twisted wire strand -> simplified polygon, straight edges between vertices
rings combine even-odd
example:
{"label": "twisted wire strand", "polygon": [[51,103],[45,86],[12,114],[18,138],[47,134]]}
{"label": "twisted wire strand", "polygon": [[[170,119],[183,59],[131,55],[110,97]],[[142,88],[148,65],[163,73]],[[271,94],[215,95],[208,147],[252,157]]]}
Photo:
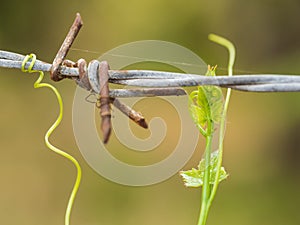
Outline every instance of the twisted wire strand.
{"label": "twisted wire strand", "polygon": [[[125,85],[129,86],[148,87],[160,88],[161,87],[183,87],[205,85],[214,85],[226,88],[230,88],[241,91],[262,92],[300,92],[300,75],[264,74],[236,75],[232,77],[226,76],[209,77],[200,75],[158,71],[140,70],[109,70],[109,82],[112,83]],[[11,68],[21,68],[25,56],[16,53],[0,50],[0,67]],[[79,78],[79,72],[77,68],[62,66],[60,70],[61,74],[69,78]],[[52,65],[48,63],[38,60],[36,62],[31,69],[40,71],[49,72]],[[109,95],[113,97],[118,96],[119,92],[114,94],[114,90],[111,90]],[[122,95],[122,97],[134,97],[132,92],[127,96],[125,91]],[[28,67],[31,63],[27,62],[24,67]]]}

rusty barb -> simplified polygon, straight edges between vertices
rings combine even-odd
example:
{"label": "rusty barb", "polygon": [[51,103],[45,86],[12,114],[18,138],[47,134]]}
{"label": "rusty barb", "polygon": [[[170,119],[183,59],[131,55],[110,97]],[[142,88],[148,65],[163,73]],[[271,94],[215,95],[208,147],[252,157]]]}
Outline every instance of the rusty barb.
{"label": "rusty barb", "polygon": [[[107,143],[109,139],[111,131],[111,103],[132,120],[142,127],[147,128],[148,126],[142,114],[135,111],[123,103],[117,98],[132,97],[174,96],[187,95],[183,87],[205,85],[211,85],[243,91],[258,92],[300,92],[300,75],[261,74],[226,76],[206,76],[194,74],[188,74],[168,72],[143,70],[111,70],[107,61],[101,62],[95,60],[91,61],[88,65],[84,59],[79,59],[76,63],[65,59],[65,58],[83,23],[79,13],[77,13],[75,20],[68,33],[52,64],[46,63],[36,59],[33,70],[49,72],[52,80],[56,82],[65,79],[72,79],[82,88],[99,95],[99,100],[97,105],[100,109],[100,114],[102,119],[101,128],[103,135],[103,142]],[[11,68],[21,68],[25,56],[20,54],[0,50],[0,67]],[[148,87],[146,88],[124,89],[117,89],[109,90],[109,83],[140,87]],[[28,68],[30,62],[26,62],[25,68]]]}

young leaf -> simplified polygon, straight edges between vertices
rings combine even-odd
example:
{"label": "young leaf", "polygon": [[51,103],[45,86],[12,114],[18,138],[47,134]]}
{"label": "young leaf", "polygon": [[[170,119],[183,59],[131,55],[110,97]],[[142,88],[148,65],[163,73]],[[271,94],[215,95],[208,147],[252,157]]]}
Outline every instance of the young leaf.
{"label": "young leaf", "polygon": [[[198,187],[202,186],[204,181],[205,164],[205,160],[203,157],[199,163],[199,164],[197,169],[193,168],[191,170],[185,171],[181,171],[180,174],[184,180],[185,186],[190,187]],[[218,155],[218,151],[215,151],[211,153],[210,162],[210,175],[209,182],[210,184],[214,184],[216,176],[217,170]],[[219,182],[227,178],[228,176],[227,172],[225,171],[224,167],[221,167],[220,171]]]}
{"label": "young leaf", "polygon": [[217,64],[216,66],[212,66],[208,65],[208,69],[205,75],[206,76],[216,76],[216,72]]}
{"label": "young leaf", "polygon": [[[206,130],[206,125],[209,120],[215,123],[219,123],[221,119],[223,107],[223,96],[221,88],[214,86],[199,86],[197,90],[192,92],[189,96],[189,110],[191,115],[194,122],[199,128],[201,130]],[[206,76],[215,76],[216,67],[211,67],[209,66],[207,71]]]}
{"label": "young leaf", "polygon": [[190,187],[199,187],[203,185],[203,179],[204,175],[201,171],[194,168],[190,169],[192,170],[185,171],[181,171],[180,174],[182,177],[184,181],[185,186]]}

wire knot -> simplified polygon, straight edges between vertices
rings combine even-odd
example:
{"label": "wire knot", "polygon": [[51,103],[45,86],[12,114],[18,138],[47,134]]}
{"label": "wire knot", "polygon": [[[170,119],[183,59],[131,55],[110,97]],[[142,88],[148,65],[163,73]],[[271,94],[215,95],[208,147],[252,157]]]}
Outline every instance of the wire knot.
{"label": "wire knot", "polygon": [[[109,79],[109,74],[108,72],[110,68],[108,62],[104,61],[100,62],[96,60],[92,60],[89,64],[86,71],[86,60],[81,59],[76,62],[78,63],[72,64],[78,68],[79,72],[79,78],[75,78],[75,82],[81,87],[89,91],[99,94],[99,106],[97,106],[100,110],[100,115],[102,120],[101,124],[101,128],[103,135],[103,142],[106,143],[108,142],[111,132],[111,109],[110,104],[112,101],[109,95],[109,87],[108,83]],[[64,63],[70,63],[68,61]]]}

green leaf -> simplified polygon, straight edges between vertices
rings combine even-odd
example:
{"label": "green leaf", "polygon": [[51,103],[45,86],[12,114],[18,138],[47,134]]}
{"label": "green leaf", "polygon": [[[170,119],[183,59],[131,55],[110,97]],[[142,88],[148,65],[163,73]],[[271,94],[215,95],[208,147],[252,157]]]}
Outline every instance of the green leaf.
{"label": "green leaf", "polygon": [[[199,187],[203,185],[204,179],[205,164],[205,160],[203,157],[199,163],[199,164],[197,169],[193,168],[191,170],[185,171],[181,171],[180,174],[184,180],[185,186],[190,187]],[[215,151],[211,153],[210,162],[210,175],[209,182],[212,186],[215,182],[215,180],[217,172],[218,152],[219,151]],[[224,168],[225,167],[221,167],[218,182],[220,182],[228,177],[228,175]]]}
{"label": "green leaf", "polygon": [[[219,123],[221,119],[223,107],[223,96],[221,88],[214,86],[199,86],[197,90],[192,92],[189,96],[189,110],[191,115],[194,122],[198,126],[200,126],[202,130],[206,131],[206,125],[209,120],[215,123]],[[209,67],[206,76],[216,76],[215,71],[216,67]]]}
{"label": "green leaf", "polygon": [[185,171],[181,171],[180,174],[183,178],[185,185],[185,186],[190,187],[199,187],[203,185],[203,178],[204,174],[198,170],[194,168],[190,169],[192,170]]}
{"label": "green leaf", "polygon": [[196,105],[191,105],[190,108],[190,112],[192,116],[192,118],[195,124],[201,124],[199,125],[204,126],[206,122],[206,118],[204,113],[202,109]]}
{"label": "green leaf", "polygon": [[212,66],[208,65],[208,69],[205,75],[206,76],[216,76],[216,72],[217,64],[216,66]]}

